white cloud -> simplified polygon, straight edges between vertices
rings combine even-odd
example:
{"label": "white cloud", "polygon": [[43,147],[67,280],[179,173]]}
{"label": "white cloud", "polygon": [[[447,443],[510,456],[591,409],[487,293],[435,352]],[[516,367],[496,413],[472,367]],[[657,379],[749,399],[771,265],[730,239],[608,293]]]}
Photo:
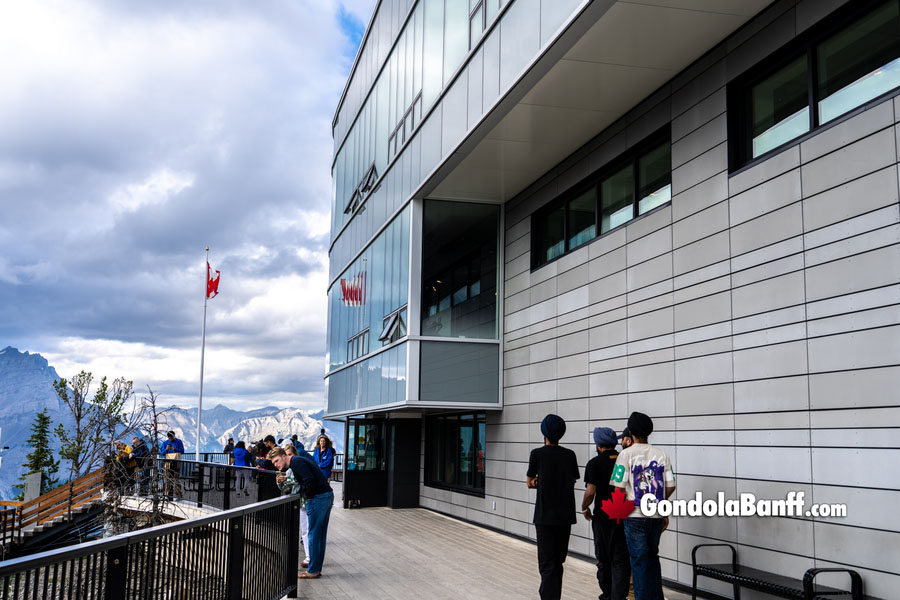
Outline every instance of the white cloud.
{"label": "white cloud", "polygon": [[194,181],[194,175],[187,172],[176,172],[164,167],[152,173],[141,182],[125,184],[116,188],[109,197],[109,202],[113,209],[120,212],[134,212],[143,207],[165,203],[171,198],[192,185]]}
{"label": "white cloud", "polygon": [[239,409],[268,404],[319,409],[322,405],[332,139],[329,125],[356,50],[348,47],[340,9],[367,23],[376,0],[263,4],[213,1],[134,3],[99,0],[39,0],[0,3],[0,123],[0,245],[0,292],[5,310],[0,315],[0,340],[47,357],[64,377],[83,369],[111,377],[123,376],[188,405],[197,400],[205,245],[211,246],[213,266],[222,271],[221,295],[209,303],[205,395]]}

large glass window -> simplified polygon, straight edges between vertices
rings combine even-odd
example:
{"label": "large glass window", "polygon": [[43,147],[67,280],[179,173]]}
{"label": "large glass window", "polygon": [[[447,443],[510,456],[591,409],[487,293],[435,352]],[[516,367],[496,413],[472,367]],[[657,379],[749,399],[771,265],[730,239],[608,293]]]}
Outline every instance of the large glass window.
{"label": "large glass window", "polygon": [[569,249],[573,249],[587,242],[596,237],[596,208],[597,204],[596,189],[593,185],[591,188],[572,199],[568,204],[568,243]]}
{"label": "large glass window", "polygon": [[541,264],[553,260],[565,252],[565,204],[547,210],[536,223],[533,229],[535,233],[535,251],[538,256],[538,263]]}
{"label": "large glass window", "polygon": [[611,167],[591,176],[572,191],[532,216],[533,245],[532,254],[534,269],[594,239],[597,235],[606,233],[655,208],[671,201],[671,144],[667,132],[655,134],[647,141],[638,145],[626,155],[613,162]]}
{"label": "large glass window", "polygon": [[605,178],[601,182],[601,234],[622,225],[634,217],[633,205],[634,181],[633,176],[633,166],[629,164]]}
{"label": "large glass window", "polygon": [[470,494],[483,495],[485,486],[485,413],[471,413],[459,415],[444,415],[428,417],[426,421],[426,485],[452,489]]}
{"label": "large glass window", "polygon": [[892,0],[884,3],[873,11],[821,43],[816,50],[820,123],[824,123],[900,85],[900,15],[897,2]]}
{"label": "large glass window", "polygon": [[808,131],[810,127],[808,97],[807,59],[803,54],[751,88],[752,124],[752,157],[755,158]]}
{"label": "large glass window", "polygon": [[659,206],[671,201],[671,145],[668,141],[639,157],[637,165],[638,175],[638,214],[643,214]]}
{"label": "large glass window", "polygon": [[495,205],[425,200],[423,221],[422,268],[422,336],[498,339],[497,312],[499,220],[499,207]]}
{"label": "large glass window", "polygon": [[[739,141],[733,146],[732,168],[737,168],[750,161],[764,155],[900,86],[900,5],[897,0],[875,3],[848,3],[848,9],[837,14],[804,37],[803,44],[784,54],[788,57],[771,68],[772,59],[766,60],[761,67],[738,79],[729,91],[732,134]],[[860,6],[873,7],[861,13]]]}

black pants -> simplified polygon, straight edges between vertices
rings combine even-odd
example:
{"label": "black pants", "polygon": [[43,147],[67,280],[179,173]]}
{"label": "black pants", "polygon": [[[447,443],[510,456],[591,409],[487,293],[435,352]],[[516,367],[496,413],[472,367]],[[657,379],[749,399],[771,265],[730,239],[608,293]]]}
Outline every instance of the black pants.
{"label": "black pants", "polygon": [[539,570],[541,577],[541,584],[539,590],[541,600],[559,600],[562,592],[563,565],[567,556],[571,525],[535,525],[537,541],[538,561]]}
{"label": "black pants", "polygon": [[601,591],[600,600],[625,600],[628,596],[631,571],[629,553],[625,537],[623,524],[616,525],[615,522],[595,516],[592,522],[594,538],[595,555],[598,561],[597,570],[597,578]]}

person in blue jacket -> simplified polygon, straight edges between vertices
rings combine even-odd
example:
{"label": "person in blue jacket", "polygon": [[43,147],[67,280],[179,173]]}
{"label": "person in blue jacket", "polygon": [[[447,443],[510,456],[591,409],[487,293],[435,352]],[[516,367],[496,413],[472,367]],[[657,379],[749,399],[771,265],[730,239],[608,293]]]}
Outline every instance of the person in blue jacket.
{"label": "person in blue jacket", "polygon": [[315,449],[313,453],[313,458],[320,468],[327,479],[330,479],[335,455],[333,445],[330,439],[324,435],[320,435],[317,440]]}
{"label": "person in blue jacket", "polygon": [[180,463],[181,457],[184,452],[184,446],[182,441],[176,437],[175,431],[167,431],[167,439],[160,444],[159,453],[166,459],[164,463],[165,475],[165,485],[166,495],[170,497],[175,496],[180,496],[181,492],[180,474],[181,476]]}
{"label": "person in blue jacket", "polygon": [[251,467],[252,465],[250,454],[247,450],[245,442],[242,440],[237,442],[232,452],[234,457],[234,466],[247,467]]}
{"label": "person in blue jacket", "polygon": [[170,453],[184,454],[184,446],[182,440],[176,437],[175,431],[169,431],[167,434],[167,439],[160,444],[160,454],[164,456]]}
{"label": "person in blue jacket", "polygon": [[[250,453],[246,448],[246,443],[242,440],[236,443],[232,452],[234,459],[234,467],[253,467],[253,460]],[[242,492],[246,495],[250,495],[247,483],[252,472],[246,469],[238,469],[236,475],[236,484],[238,493]]]}

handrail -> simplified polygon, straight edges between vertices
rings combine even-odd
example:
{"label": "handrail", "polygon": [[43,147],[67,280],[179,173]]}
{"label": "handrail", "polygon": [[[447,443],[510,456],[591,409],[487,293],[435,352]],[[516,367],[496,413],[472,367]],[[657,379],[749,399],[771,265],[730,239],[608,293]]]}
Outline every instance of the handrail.
{"label": "handrail", "polygon": [[299,496],[284,496],[245,507],[232,509],[204,517],[157,526],[104,539],[0,562],[0,592],[6,597],[10,591],[17,598],[23,589],[29,597],[48,600],[81,592],[90,597],[123,598],[139,597],[147,588],[164,593],[177,591],[195,597],[242,598],[249,600],[267,600],[296,596],[299,543]]}
{"label": "handrail", "polygon": [[103,484],[103,469],[101,468],[80,477],[73,481],[58,487],[48,493],[26,502],[20,507],[19,530],[33,524],[40,525],[63,513],[67,513],[73,507],[73,503],[77,500],[80,505],[86,500],[101,497]]}
{"label": "handrail", "polygon": [[231,509],[206,516],[165,524],[142,530],[121,534],[98,540],[84,542],[75,546],[41,552],[0,562],[0,577],[61,562],[70,559],[111,549],[123,547],[139,542],[209,525],[217,522],[255,513],[270,507],[296,502],[299,497],[291,495],[261,502],[245,507]]}
{"label": "handrail", "polygon": [[[151,459],[152,468],[162,469],[174,463],[178,465],[175,472],[177,479],[175,495],[185,500],[226,510],[239,506],[257,502],[271,497],[271,492],[278,493],[277,489],[269,490],[268,495],[261,485],[260,475],[276,475],[278,471],[224,464],[218,462],[183,460],[173,461],[157,456]],[[70,514],[75,509],[102,496],[104,486],[109,483],[104,466],[31,500],[17,503],[4,514],[0,529],[0,540],[5,541],[21,542],[26,528],[44,524],[64,514]],[[140,482],[132,482],[136,496]],[[217,453],[203,453],[204,456]]]}

